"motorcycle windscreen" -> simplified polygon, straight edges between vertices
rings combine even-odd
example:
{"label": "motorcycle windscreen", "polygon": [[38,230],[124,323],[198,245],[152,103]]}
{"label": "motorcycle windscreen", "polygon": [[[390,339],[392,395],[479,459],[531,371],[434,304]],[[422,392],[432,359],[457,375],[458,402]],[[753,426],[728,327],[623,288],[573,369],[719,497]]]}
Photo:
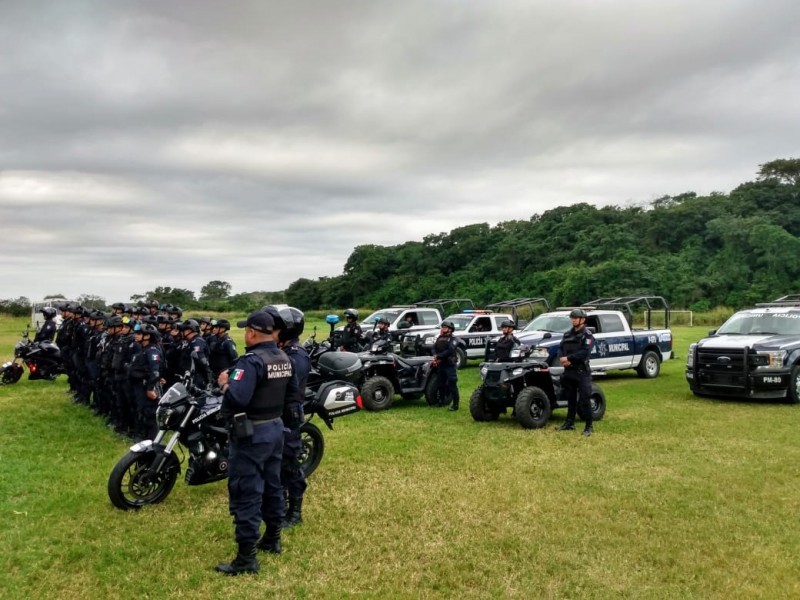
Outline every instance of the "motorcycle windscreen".
{"label": "motorcycle windscreen", "polygon": [[188,397],[188,393],[185,387],[182,383],[176,383],[168,389],[162,396],[159,402],[159,405],[173,405]]}

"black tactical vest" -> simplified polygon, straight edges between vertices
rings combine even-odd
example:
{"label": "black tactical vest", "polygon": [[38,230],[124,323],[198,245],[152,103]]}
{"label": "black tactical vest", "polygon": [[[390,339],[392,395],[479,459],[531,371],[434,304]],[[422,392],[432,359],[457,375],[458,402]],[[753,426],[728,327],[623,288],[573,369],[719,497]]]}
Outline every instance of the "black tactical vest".
{"label": "black tactical vest", "polygon": [[262,348],[256,348],[250,352],[259,357],[265,365],[265,373],[261,380],[257,383],[252,400],[245,410],[249,418],[253,420],[267,420],[280,417],[283,413],[284,404],[287,386],[292,375],[292,367],[291,362],[283,351],[271,352]]}

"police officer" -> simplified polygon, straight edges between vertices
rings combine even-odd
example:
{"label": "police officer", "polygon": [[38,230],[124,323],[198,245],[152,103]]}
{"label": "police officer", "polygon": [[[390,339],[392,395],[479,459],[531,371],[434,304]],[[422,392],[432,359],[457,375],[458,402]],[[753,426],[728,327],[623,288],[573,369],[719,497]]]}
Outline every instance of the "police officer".
{"label": "police officer", "polygon": [[55,319],[57,312],[55,308],[51,307],[45,307],[40,311],[43,315],[45,320],[41,328],[37,333],[34,339],[34,342],[52,342],[56,336],[57,327],[55,323]]}
{"label": "police officer", "polygon": [[349,308],[344,311],[344,315],[347,323],[343,329],[341,350],[352,352],[357,352],[359,349],[359,344],[363,335],[362,327],[357,322],[359,312],[353,308]]}
{"label": "police officer", "polygon": [[134,436],[141,439],[153,439],[158,431],[156,423],[156,409],[161,390],[161,371],[163,367],[163,355],[158,345],[159,337],[157,329],[153,324],[144,324],[134,333],[139,346],[131,361],[130,370],[132,385],[136,406],[136,422]]}
{"label": "police officer", "polygon": [[496,342],[496,362],[505,362],[510,360],[511,351],[513,348],[521,343],[513,334],[514,326],[514,321],[507,319],[501,323],[501,330],[503,334]]}
{"label": "police officer", "polygon": [[181,374],[194,369],[193,385],[204,389],[211,381],[211,373],[208,360],[209,356],[207,343],[200,333],[199,323],[193,319],[187,319],[180,326],[182,333],[183,341],[180,347],[180,359],[179,364]]}
{"label": "police officer", "polygon": [[[292,388],[292,364],[284,352],[279,349],[273,338],[274,321],[271,315],[260,310],[250,314],[246,320],[238,322],[236,326],[245,328],[244,335],[247,353],[238,359],[231,373],[223,371],[217,380],[223,392],[222,413],[230,427],[229,466],[228,471],[229,509],[234,518],[237,555],[231,562],[218,564],[215,570],[230,575],[258,571],[260,567],[256,554],[258,549],[273,553],[281,553],[281,525],[285,510],[280,474],[283,443],[283,424],[281,419],[286,396],[293,397],[298,391]],[[260,526],[262,519],[266,522],[266,531],[259,541]]]}
{"label": "police officer", "polygon": [[457,341],[452,334],[455,329],[454,324],[450,321],[442,321],[440,329],[440,334],[434,344],[433,353],[434,357],[433,365],[437,367],[437,375],[438,387],[437,391],[438,401],[434,406],[445,406],[451,402],[447,400],[448,392],[452,403],[449,410],[456,411],[459,407],[459,392],[457,384]]}
{"label": "police officer", "polygon": [[283,416],[284,432],[284,443],[281,473],[281,482],[289,503],[286,516],[282,523],[282,528],[289,528],[302,523],[302,504],[307,485],[304,473],[300,467],[299,459],[302,449],[301,428],[305,421],[303,406],[306,384],[311,368],[311,361],[306,351],[300,343],[299,338],[304,329],[304,313],[295,307],[282,306],[265,306],[262,310],[270,314],[275,322],[275,331],[274,336],[279,346],[287,355],[292,363],[293,373],[293,382],[296,386],[297,393],[296,397],[287,397]]}
{"label": "police officer", "polygon": [[576,413],[578,407],[585,422],[583,436],[590,436],[593,432],[592,412],[590,400],[591,394],[591,373],[589,365],[589,357],[594,346],[594,339],[591,332],[585,327],[586,313],[581,309],[575,309],[570,312],[572,327],[563,337],[559,347],[558,355],[560,363],[565,369],[561,379],[562,398],[568,401],[568,412],[566,421],[556,429],[561,430],[574,430]]}
{"label": "police officer", "polygon": [[392,336],[389,330],[390,322],[386,317],[382,316],[376,322],[377,327],[373,333],[372,338],[372,342],[374,343],[381,340],[387,340],[391,346]]}
{"label": "police officer", "polygon": [[227,319],[212,320],[212,336],[209,337],[209,363],[214,377],[216,378],[222,371],[227,370],[231,367],[238,357],[238,355],[235,342],[231,339],[228,333],[230,329],[230,323]]}

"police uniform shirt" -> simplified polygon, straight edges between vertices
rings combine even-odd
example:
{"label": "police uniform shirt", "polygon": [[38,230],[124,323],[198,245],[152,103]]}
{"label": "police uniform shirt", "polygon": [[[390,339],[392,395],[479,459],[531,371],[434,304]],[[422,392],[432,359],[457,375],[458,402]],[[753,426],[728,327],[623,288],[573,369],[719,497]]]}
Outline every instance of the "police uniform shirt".
{"label": "police uniform shirt", "polygon": [[520,344],[519,340],[512,334],[507,335],[509,336],[503,335],[496,343],[496,356],[498,361],[503,361],[509,359],[511,351],[515,345]]}
{"label": "police uniform shirt", "polygon": [[[224,398],[223,405],[224,412],[239,413],[248,407],[260,382],[265,379],[285,379],[287,383],[285,397],[281,399],[283,405],[287,398],[295,397],[298,393],[297,384],[292,376],[291,362],[285,353],[279,349],[274,341],[267,341],[247,348],[247,354],[239,357],[229,378],[228,385]],[[262,443],[268,441],[264,435],[267,428],[262,425],[255,425],[252,441],[256,443]],[[259,350],[275,356],[276,363],[267,374],[267,364],[254,351]]]}
{"label": "police uniform shirt", "polygon": [[437,358],[446,363],[455,361],[456,345],[456,340],[452,335],[448,334],[449,335],[440,335],[437,339],[434,345],[434,357]]}
{"label": "police uniform shirt", "polygon": [[36,335],[34,339],[35,342],[49,341],[53,341],[55,337],[57,329],[55,323],[51,320],[46,320],[43,324],[41,329]]}
{"label": "police uniform shirt", "polygon": [[585,326],[578,330],[572,328],[565,334],[559,346],[558,356],[567,358],[573,368],[577,368],[585,366],[588,361],[592,351],[594,343],[594,339],[592,334]]}
{"label": "police uniform shirt", "polygon": [[155,344],[151,343],[143,349],[146,363],[146,373],[145,377],[146,391],[155,391],[156,387],[160,381],[161,375],[161,371],[163,368],[163,354],[160,348]]}
{"label": "police uniform shirt", "polygon": [[292,398],[287,393],[287,402],[294,401],[303,404],[307,380],[311,370],[311,362],[307,352],[299,343],[296,339],[284,347],[284,351],[292,362],[293,373],[292,377],[297,390],[298,397]]}

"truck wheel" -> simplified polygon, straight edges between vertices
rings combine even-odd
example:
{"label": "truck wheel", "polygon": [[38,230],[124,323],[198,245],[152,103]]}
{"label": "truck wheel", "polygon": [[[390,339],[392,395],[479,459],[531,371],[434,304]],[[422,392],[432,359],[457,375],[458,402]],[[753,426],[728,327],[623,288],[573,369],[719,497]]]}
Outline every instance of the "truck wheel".
{"label": "truck wheel", "polygon": [[394,394],[394,389],[390,380],[381,376],[374,376],[366,381],[362,386],[361,391],[362,400],[364,407],[371,411],[379,411],[387,409],[392,405]]}
{"label": "truck wheel", "polygon": [[499,413],[489,409],[483,395],[483,388],[479,387],[471,394],[469,406],[471,415],[475,421],[481,422],[494,421],[498,419]]}
{"label": "truck wheel", "polygon": [[467,366],[467,356],[466,351],[459,347],[456,350],[456,355],[457,361],[456,365],[457,369],[461,369]]}
{"label": "truck wheel", "polygon": [[650,350],[645,352],[636,370],[640,378],[654,378],[658,376],[660,372],[660,358],[656,352]]}
{"label": "truck wheel", "polygon": [[602,420],[606,410],[606,399],[604,393],[600,387],[593,383],[592,386],[592,390],[590,398],[590,405],[592,412],[592,421],[598,421]]}
{"label": "truck wheel", "polygon": [[800,365],[795,365],[791,371],[789,385],[787,392],[787,397],[790,403],[795,404],[800,404]]}
{"label": "truck wheel", "polygon": [[531,429],[541,428],[545,426],[549,419],[551,414],[551,407],[549,399],[546,393],[540,388],[531,386],[523,389],[519,394],[516,400],[515,407],[516,418],[524,428]]}

